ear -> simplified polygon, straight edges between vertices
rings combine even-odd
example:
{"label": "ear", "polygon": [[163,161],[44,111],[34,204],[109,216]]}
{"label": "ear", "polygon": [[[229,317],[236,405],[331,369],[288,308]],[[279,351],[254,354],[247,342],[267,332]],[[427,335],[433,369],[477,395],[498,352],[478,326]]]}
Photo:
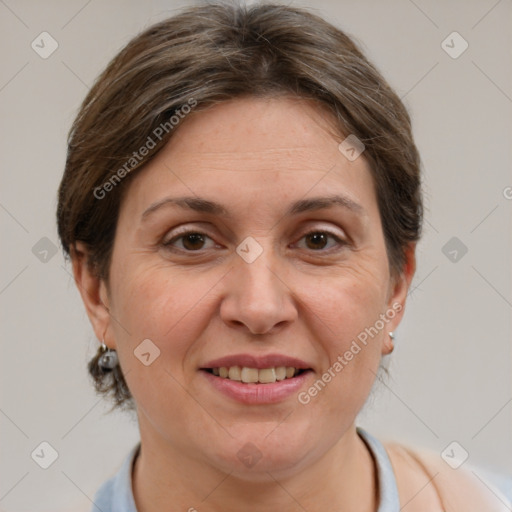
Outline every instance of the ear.
{"label": "ear", "polygon": [[[416,269],[416,257],[415,253],[416,247],[416,243],[410,243],[404,251],[405,257],[405,261],[401,272],[397,275],[391,278],[388,294],[388,300],[387,305],[389,314],[387,315],[390,319],[386,326],[386,330],[385,341],[382,348],[382,354],[386,355],[392,352],[393,348],[393,343],[387,332],[393,332],[400,323],[404,315],[406,298]],[[390,318],[393,313],[393,318]]]}
{"label": "ear", "polygon": [[115,348],[115,344],[114,337],[109,335],[108,331],[111,326],[111,318],[109,310],[108,290],[105,281],[97,275],[90,263],[90,254],[86,245],[82,242],[76,242],[70,249],[70,253],[72,264],[74,279],[84,304],[90,321],[94,330],[95,334],[99,341],[103,341],[110,348]]}

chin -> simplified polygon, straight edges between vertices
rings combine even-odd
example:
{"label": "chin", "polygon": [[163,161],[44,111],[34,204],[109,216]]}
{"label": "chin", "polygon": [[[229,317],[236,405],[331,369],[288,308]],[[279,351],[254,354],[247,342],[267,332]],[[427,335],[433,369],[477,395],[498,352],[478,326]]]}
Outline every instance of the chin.
{"label": "chin", "polygon": [[285,475],[297,471],[315,448],[311,436],[300,435],[297,431],[292,434],[283,430],[277,433],[278,427],[273,426],[274,430],[270,429],[246,429],[213,456],[219,469],[229,473],[233,472],[237,477],[248,481],[259,482],[268,481],[270,476]]}

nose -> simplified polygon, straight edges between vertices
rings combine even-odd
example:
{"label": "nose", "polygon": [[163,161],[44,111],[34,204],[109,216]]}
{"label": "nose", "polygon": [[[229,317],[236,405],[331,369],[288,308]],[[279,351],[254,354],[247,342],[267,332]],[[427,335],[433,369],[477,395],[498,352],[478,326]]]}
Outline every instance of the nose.
{"label": "nose", "polygon": [[230,327],[254,334],[271,334],[289,325],[297,318],[298,314],[293,296],[282,267],[276,264],[276,259],[272,257],[271,250],[267,248],[255,261],[249,263],[238,257],[232,270],[227,274],[225,283],[226,291],[220,309],[220,314],[223,321]]}

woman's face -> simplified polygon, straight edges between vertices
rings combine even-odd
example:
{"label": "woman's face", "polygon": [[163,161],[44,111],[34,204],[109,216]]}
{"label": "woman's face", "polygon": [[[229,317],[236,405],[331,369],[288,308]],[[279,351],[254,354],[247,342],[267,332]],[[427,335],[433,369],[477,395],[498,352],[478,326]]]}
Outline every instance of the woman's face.
{"label": "woman's face", "polygon": [[[334,446],[352,426],[372,387],[382,354],[389,351],[389,332],[397,326],[413,269],[412,260],[400,280],[391,279],[375,191],[365,154],[351,161],[337,148],[344,137],[334,138],[328,128],[328,114],[310,102],[290,98],[268,99],[242,98],[223,103],[185,118],[171,142],[132,180],[121,207],[112,257],[109,290],[101,283],[100,293],[111,314],[93,318],[96,334],[117,351],[125,376],[136,403],[143,441],[229,472],[234,470],[254,475],[270,469],[274,472],[313,463]],[[296,376],[283,379],[283,366],[300,370]],[[231,370],[227,379],[220,367],[240,367]]]}

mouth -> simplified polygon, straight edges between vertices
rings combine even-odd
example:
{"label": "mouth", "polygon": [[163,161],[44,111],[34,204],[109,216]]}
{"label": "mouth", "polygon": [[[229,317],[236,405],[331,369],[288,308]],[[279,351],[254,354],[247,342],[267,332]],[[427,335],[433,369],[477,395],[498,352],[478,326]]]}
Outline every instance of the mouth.
{"label": "mouth", "polygon": [[228,398],[237,402],[251,405],[262,404],[270,404],[282,402],[295,396],[299,390],[307,384],[310,376],[314,374],[313,368],[307,363],[301,360],[283,355],[273,354],[262,356],[254,356],[246,354],[240,354],[225,357],[208,362],[199,369],[213,390]]}
{"label": "mouth", "polygon": [[221,367],[205,368],[201,369],[217,377],[247,384],[271,384],[277,382],[282,381],[296,377],[309,370],[290,366],[282,366],[265,368],[261,368],[234,366],[227,367],[222,365]]}

